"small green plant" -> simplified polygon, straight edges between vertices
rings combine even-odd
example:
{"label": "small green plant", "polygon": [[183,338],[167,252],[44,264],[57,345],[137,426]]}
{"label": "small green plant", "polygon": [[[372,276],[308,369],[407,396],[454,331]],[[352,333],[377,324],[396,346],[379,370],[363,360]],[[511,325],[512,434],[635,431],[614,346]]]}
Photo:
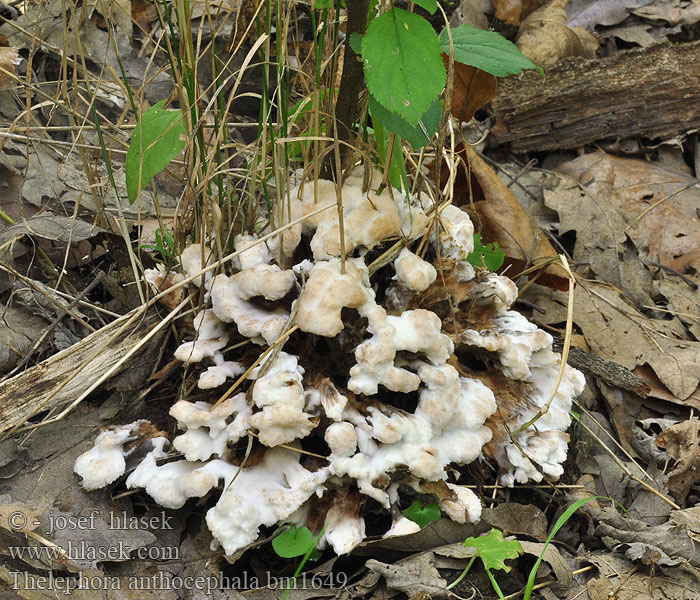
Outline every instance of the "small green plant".
{"label": "small green plant", "polygon": [[474,250],[468,255],[466,259],[470,264],[476,268],[485,268],[493,272],[501,267],[505,258],[505,254],[500,248],[498,242],[488,243],[484,246],[481,239],[481,234],[477,233],[474,236]]}
{"label": "small green plant", "polygon": [[497,529],[493,528],[487,535],[467,538],[463,544],[466,547],[476,547],[476,554],[472,557],[463,571],[457,579],[446,588],[449,589],[453,588],[466,576],[477,557],[481,559],[482,563],[494,589],[500,598],[505,598],[491,571],[493,569],[503,570],[507,573],[512,569],[504,563],[505,560],[516,558],[523,553],[522,545],[516,540],[505,540],[502,532]]}
{"label": "small green plant", "polygon": [[175,262],[176,256],[174,249],[175,244],[173,235],[169,230],[159,229],[155,231],[156,244],[146,244],[141,246],[142,249],[155,251],[159,253],[163,262],[167,264],[171,264]]}
{"label": "small green plant", "polygon": [[[388,11],[373,19],[360,41],[358,35],[350,42],[361,51],[366,82],[370,93],[370,112],[374,120],[380,121],[387,130],[404,138],[415,148],[423,147],[437,129],[440,121],[441,107],[438,98],[446,84],[446,72],[442,58],[443,53],[449,55],[451,50],[455,61],[476,67],[498,77],[518,73],[524,69],[537,68],[532,62],[520,53],[516,46],[495,32],[483,31],[466,24],[450,30],[445,29],[438,37],[430,24],[421,16],[393,6]],[[433,15],[437,9],[437,0],[421,0],[415,3]]]}
{"label": "small green plant", "polygon": [[283,558],[295,558],[306,554],[310,549],[313,550],[316,545],[312,532],[305,526],[302,527],[290,526],[282,531],[272,539],[272,546],[276,554]]}
{"label": "small green plant", "polygon": [[436,504],[431,504],[423,505],[420,501],[416,500],[407,508],[401,511],[404,516],[410,520],[418,524],[422,528],[426,527],[429,524],[441,518],[441,512],[439,506]]}
{"label": "small green plant", "polygon": [[[476,558],[481,558],[486,572],[499,598],[504,599],[503,594],[490,569],[497,569],[509,572],[511,568],[504,564],[504,560],[516,558],[523,553],[522,545],[516,540],[505,540],[502,532],[494,528],[487,534],[476,538],[472,537],[466,539],[463,545],[467,547],[476,547],[476,553],[470,560],[460,576],[445,589],[451,589],[464,579]],[[538,568],[550,543],[561,528],[581,506],[592,500],[607,500],[616,504],[629,516],[628,511],[620,504],[611,498],[600,496],[590,496],[578,500],[571,504],[557,520],[547,538],[541,552],[531,570],[529,574],[524,593],[523,600],[530,600],[534,587]]]}
{"label": "small green plant", "polygon": [[326,526],[325,524],[315,539],[312,533],[306,526],[300,527],[290,526],[286,529],[282,528],[281,532],[273,538],[272,543],[273,549],[277,555],[283,558],[295,558],[301,556],[302,558],[291,579],[290,584],[283,595],[281,600],[286,600],[295,582],[306,563],[310,560],[315,560],[321,557],[321,552],[317,547],[318,543],[325,532]]}
{"label": "small green plant", "polygon": [[165,100],[162,100],[146,111],[142,116],[133,132],[130,146],[127,152],[125,164],[126,183],[129,200],[132,204],[141,190],[179,154],[185,147],[184,138],[185,134],[182,111],[170,111],[164,109]]}

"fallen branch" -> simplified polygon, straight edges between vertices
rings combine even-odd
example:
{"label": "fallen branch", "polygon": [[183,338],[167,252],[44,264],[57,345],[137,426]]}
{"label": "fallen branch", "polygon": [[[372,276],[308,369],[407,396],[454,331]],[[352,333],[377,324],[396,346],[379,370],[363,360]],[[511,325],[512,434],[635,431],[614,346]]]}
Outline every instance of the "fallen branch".
{"label": "fallen branch", "polygon": [[622,52],[613,57],[595,60],[568,59],[548,71],[545,78],[533,71],[527,71],[499,82],[498,95],[491,104],[496,123],[492,131],[497,143],[510,143],[514,152],[536,151],[578,147],[604,139],[621,139],[639,136],[665,139],[700,127],[700,42],[678,45],[660,45],[647,49]]}

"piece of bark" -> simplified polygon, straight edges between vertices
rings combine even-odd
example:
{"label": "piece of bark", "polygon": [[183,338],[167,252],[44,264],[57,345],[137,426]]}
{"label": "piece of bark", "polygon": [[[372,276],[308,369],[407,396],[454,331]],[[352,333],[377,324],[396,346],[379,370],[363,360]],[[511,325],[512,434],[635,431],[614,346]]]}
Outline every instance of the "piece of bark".
{"label": "piece of bark", "polygon": [[622,139],[639,136],[664,139],[700,127],[700,42],[678,45],[659,45],[651,48],[621,52],[613,57],[593,60],[583,59],[567,59],[548,71],[545,79],[533,70],[499,81],[499,91],[491,107],[496,123],[492,131],[497,143],[510,143],[514,152],[520,152],[575,148],[604,139]]}
{"label": "piece of bark", "polygon": [[[72,402],[92,386],[94,382],[115,365],[163,319],[152,308],[144,315],[138,315],[137,309],[91,334],[82,340],[25,371],[0,384],[0,433],[21,425],[35,414],[66,405]],[[143,348],[117,369],[112,376],[122,371],[150,345],[146,344]]]}
{"label": "piece of bark", "polygon": [[[646,382],[624,367],[618,364],[589,353],[575,346],[570,346],[567,364],[603,381],[613,387],[631,391],[644,399],[650,394],[650,387]],[[561,351],[564,341],[560,338],[555,338],[553,342],[553,350]]]}

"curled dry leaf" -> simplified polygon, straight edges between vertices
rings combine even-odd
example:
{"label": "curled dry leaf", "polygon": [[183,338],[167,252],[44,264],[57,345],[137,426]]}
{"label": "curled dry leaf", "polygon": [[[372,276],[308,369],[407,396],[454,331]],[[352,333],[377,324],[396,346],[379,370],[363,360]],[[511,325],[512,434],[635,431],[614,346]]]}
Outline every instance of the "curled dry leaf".
{"label": "curled dry leaf", "polygon": [[491,0],[496,10],[495,14],[496,18],[508,24],[512,25],[519,26],[522,20],[526,18],[531,13],[542,5],[545,0]]}
{"label": "curled dry leaf", "polygon": [[516,273],[527,266],[549,263],[540,279],[543,283],[562,289],[567,289],[568,276],[557,260],[557,253],[529,215],[524,210],[517,199],[472,147],[467,147],[459,151],[464,155],[472,175],[483,192],[483,201],[478,201],[466,208],[476,214],[473,220],[481,226],[482,238],[490,243],[497,242],[506,255],[506,266],[510,264],[517,270],[509,272]]}
{"label": "curled dry leaf", "polygon": [[568,57],[579,56],[594,58],[598,45],[598,41],[594,36],[584,29],[579,27],[568,27],[567,22],[566,6],[569,0],[553,0],[547,4],[531,13],[523,22],[516,38],[516,44],[522,53],[535,63],[543,67],[550,67],[555,65],[563,59]]}
{"label": "curled dry leaf", "polygon": [[18,53],[18,48],[14,47],[0,47],[0,91],[14,89],[16,86],[15,78],[12,76],[16,75],[16,71],[15,67],[20,64],[22,59]]}
{"label": "curled dry leaf", "polygon": [[700,480],[700,447],[699,432],[700,420],[695,416],[686,421],[673,425],[665,429],[656,439],[656,444],[667,450],[669,454],[676,462],[669,474],[667,486],[676,501],[684,502],[691,486]]}
{"label": "curled dry leaf", "polygon": [[[471,120],[477,110],[489,103],[495,97],[497,86],[496,77],[477,68],[462,63],[454,62],[454,80],[451,101],[451,113],[455,118],[465,122]],[[442,57],[447,69],[449,60],[447,55],[443,53]]]}

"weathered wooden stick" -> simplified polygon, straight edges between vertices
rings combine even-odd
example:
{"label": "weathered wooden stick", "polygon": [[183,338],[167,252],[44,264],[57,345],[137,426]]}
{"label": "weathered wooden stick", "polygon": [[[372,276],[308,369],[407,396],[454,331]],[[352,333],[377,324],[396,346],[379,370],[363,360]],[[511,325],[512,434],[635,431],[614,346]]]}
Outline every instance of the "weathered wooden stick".
{"label": "weathered wooden stick", "polygon": [[[85,392],[105,373],[116,365],[161,319],[153,308],[146,311],[137,309],[93,333],[79,342],[52,356],[31,368],[0,384],[0,433],[21,425],[35,414],[68,404]],[[126,368],[129,363],[124,363],[119,370]]]}
{"label": "weathered wooden stick", "polygon": [[548,71],[545,79],[533,70],[500,81],[498,93],[491,106],[496,123],[492,131],[497,143],[510,143],[513,151],[518,152],[574,148],[600,140],[628,138],[638,136],[657,139],[665,139],[700,127],[700,42],[678,45],[660,45],[645,49],[626,51],[609,58],[595,60],[581,59],[568,59]]}

